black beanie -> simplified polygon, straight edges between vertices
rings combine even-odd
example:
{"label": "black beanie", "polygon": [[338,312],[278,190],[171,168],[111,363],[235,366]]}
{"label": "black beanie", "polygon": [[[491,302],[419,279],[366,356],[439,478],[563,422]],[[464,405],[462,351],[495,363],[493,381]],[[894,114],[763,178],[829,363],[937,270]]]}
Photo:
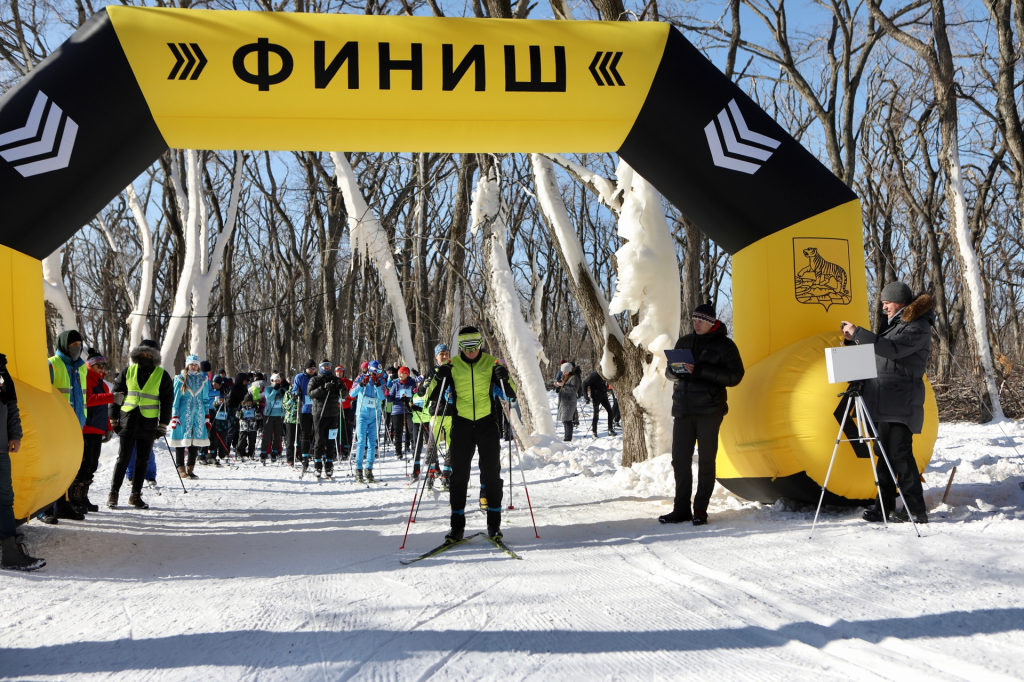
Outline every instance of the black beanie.
{"label": "black beanie", "polygon": [[200,362],[200,368],[202,372],[208,372],[212,371],[212,364],[208,361],[205,360]]}
{"label": "black beanie", "polygon": [[709,302],[698,305],[694,310],[692,314],[692,317],[700,319],[713,324],[717,321],[716,312],[713,306]]}
{"label": "black beanie", "polygon": [[311,358],[306,361],[304,369],[308,369],[313,368],[317,368],[317,365],[315,361]]}
{"label": "black beanie", "polygon": [[140,342],[140,346],[147,347],[159,350],[159,346],[155,340],[149,339],[145,339]]}

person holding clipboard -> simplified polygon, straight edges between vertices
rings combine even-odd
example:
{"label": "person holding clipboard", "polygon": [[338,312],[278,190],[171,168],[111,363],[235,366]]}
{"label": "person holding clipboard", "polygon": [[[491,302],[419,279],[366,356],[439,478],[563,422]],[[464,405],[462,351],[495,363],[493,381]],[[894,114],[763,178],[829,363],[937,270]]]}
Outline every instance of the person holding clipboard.
{"label": "person holding clipboard", "polygon": [[[727,335],[725,325],[717,319],[714,307],[709,302],[696,306],[691,317],[694,332],[680,337],[673,350],[665,350],[668,363],[665,376],[675,382],[672,413],[673,423],[672,462],[676,488],[672,512],[658,517],[660,523],[677,523],[691,520],[694,525],[705,525],[708,520],[707,509],[715,482],[719,427],[727,410],[727,387],[738,385],[744,374],[744,367],[737,346]],[[692,458],[695,444],[698,452],[698,469],[697,486],[691,508],[692,478]]]}

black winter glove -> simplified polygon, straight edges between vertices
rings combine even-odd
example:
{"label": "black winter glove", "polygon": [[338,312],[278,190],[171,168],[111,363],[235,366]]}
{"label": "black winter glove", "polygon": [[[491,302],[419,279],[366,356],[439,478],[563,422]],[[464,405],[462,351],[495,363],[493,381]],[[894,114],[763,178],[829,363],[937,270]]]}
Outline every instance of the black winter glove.
{"label": "black winter glove", "polygon": [[507,367],[501,364],[495,364],[492,373],[494,379],[500,382],[506,382],[509,377],[509,373]]}
{"label": "black winter glove", "polygon": [[451,365],[441,365],[435,369],[434,377],[437,382],[444,382],[448,385],[451,385],[452,380]]}
{"label": "black winter glove", "polygon": [[168,428],[168,424],[158,424],[156,428],[156,434],[158,438],[162,438],[166,435]]}

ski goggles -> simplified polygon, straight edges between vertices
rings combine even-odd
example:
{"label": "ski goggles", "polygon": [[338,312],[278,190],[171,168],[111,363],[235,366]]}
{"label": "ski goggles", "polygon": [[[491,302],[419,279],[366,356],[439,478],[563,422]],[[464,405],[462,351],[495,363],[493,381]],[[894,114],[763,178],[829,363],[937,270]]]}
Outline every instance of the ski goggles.
{"label": "ski goggles", "polygon": [[461,350],[466,351],[473,351],[479,349],[482,344],[483,338],[481,333],[477,332],[460,334],[458,338],[458,345]]}

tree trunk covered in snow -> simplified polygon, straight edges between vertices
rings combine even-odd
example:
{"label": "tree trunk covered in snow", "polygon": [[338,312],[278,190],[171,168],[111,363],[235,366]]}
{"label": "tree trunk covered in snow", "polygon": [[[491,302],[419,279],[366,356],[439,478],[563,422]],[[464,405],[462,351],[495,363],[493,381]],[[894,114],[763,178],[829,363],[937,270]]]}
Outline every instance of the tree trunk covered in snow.
{"label": "tree trunk covered in snow", "polygon": [[979,261],[973,244],[970,226],[968,222],[967,200],[962,183],[962,167],[959,154],[959,119],[957,110],[956,77],[955,65],[947,31],[944,0],[931,0],[932,41],[927,44],[898,27],[893,20],[880,9],[878,0],[869,0],[870,11],[890,36],[916,53],[927,66],[932,82],[940,127],[939,162],[945,177],[945,193],[950,221],[950,227],[967,296],[967,327],[980,378],[988,397],[987,403],[983,399],[983,414],[986,407],[989,413],[985,417],[997,419],[1003,418],[990,343],[985,296]]}
{"label": "tree trunk covered in snow", "polygon": [[[678,266],[672,241],[664,214],[660,194],[621,160],[617,172],[621,187],[627,188],[617,231],[625,242],[616,253],[618,276],[615,294],[608,308],[614,313],[628,311],[633,315],[635,322],[627,338],[648,355],[645,363],[628,362],[626,372],[643,370],[643,377],[631,392],[645,415],[652,452],[658,454],[670,451],[672,438],[671,383],[665,377],[666,360],[664,350],[674,347],[679,335],[680,313],[680,283]],[[616,391],[620,401],[625,397]],[[624,434],[628,425],[623,421]]]}
{"label": "tree trunk covered in snow", "polygon": [[219,231],[213,253],[208,255],[208,239],[206,238],[209,221],[204,221],[199,242],[200,258],[192,293],[193,313],[189,350],[203,359],[208,359],[208,342],[210,295],[219,275],[227,244],[231,241],[236,222],[244,161],[244,154],[237,150],[234,154],[235,163],[232,178],[231,190],[227,212]]}
{"label": "tree trunk covered in snow", "polygon": [[44,300],[52,306],[56,314],[54,336],[55,338],[60,332],[78,328],[77,316],[71,303],[64,283],[62,271],[62,254],[65,248],[61,246],[42,261],[42,272],[44,288]]}
{"label": "tree trunk covered in snow", "polygon": [[175,185],[182,225],[184,246],[184,258],[182,270],[177,286],[170,318],[161,348],[161,353],[165,369],[174,369],[182,340],[189,321],[192,288],[199,262],[199,238],[201,221],[205,219],[205,210],[202,199],[199,164],[199,154],[194,150],[186,150],[184,154],[185,164],[185,182],[182,186],[180,178],[171,178]]}
{"label": "tree trunk covered in snow", "polygon": [[129,350],[139,345],[144,336],[149,334],[149,327],[148,315],[153,296],[153,283],[155,260],[152,229],[149,224],[144,207],[135,190],[133,185],[127,185],[126,192],[129,206],[138,230],[142,252],[140,258],[141,267],[138,293],[135,297],[135,305],[127,320],[129,327]]}
{"label": "tree trunk covered in snow", "polygon": [[548,398],[539,364],[539,357],[542,352],[538,339],[523,317],[515,284],[507,257],[506,226],[503,214],[497,169],[490,157],[483,157],[482,170],[474,197],[472,227],[473,231],[483,229],[483,267],[486,286],[486,302],[487,316],[501,348],[500,356],[504,356],[517,380],[519,402],[522,409],[525,430],[550,436],[555,435],[555,425],[551,416]]}
{"label": "tree trunk covered in snow", "polygon": [[[583,249],[561,195],[551,161],[546,157],[534,153],[531,157],[536,183],[539,203],[553,243],[594,345],[602,352],[601,374],[612,386],[619,403],[623,427],[623,467],[649,458],[642,408],[632,394],[643,378],[644,352],[624,336],[619,324],[609,313],[608,303],[593,277],[585,259]],[[618,207],[613,186],[605,180],[604,199],[606,205]]]}
{"label": "tree trunk covered in snow", "polygon": [[343,195],[347,210],[353,254],[360,253],[373,263],[383,284],[393,315],[397,341],[403,362],[408,366],[418,366],[406,309],[389,241],[385,232],[363,198],[351,166],[342,152],[332,152],[331,157],[335,165],[338,186]]}

